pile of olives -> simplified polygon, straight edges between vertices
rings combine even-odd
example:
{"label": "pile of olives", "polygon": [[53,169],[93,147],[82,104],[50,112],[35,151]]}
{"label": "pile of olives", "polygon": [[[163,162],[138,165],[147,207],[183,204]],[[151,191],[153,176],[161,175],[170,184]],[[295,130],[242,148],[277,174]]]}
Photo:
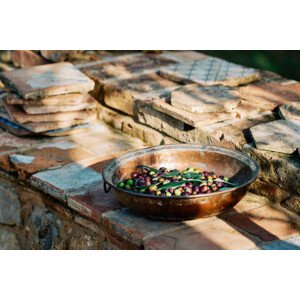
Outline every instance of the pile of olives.
{"label": "pile of olives", "polygon": [[145,194],[161,196],[187,196],[201,194],[208,194],[237,186],[235,184],[230,182],[226,176],[220,175],[217,176],[214,172],[204,171],[196,168],[190,167],[183,171],[179,171],[175,169],[169,170],[164,167],[157,169],[146,166],[138,166],[136,170],[130,174],[130,178],[118,182],[117,186],[123,189]]}

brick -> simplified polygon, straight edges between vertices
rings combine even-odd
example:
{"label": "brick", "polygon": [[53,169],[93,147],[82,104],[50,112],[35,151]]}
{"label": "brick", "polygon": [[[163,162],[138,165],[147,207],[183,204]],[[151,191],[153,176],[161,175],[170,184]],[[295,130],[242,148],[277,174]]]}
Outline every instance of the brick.
{"label": "brick", "polygon": [[145,249],[178,250],[188,250],[192,249],[197,250],[210,250],[233,249],[237,249],[241,250],[246,249],[251,249],[255,248],[258,241],[253,241],[246,235],[240,232],[222,220],[218,219],[216,219],[204,223],[200,223],[193,226],[185,226],[176,230],[169,232],[150,238],[144,240]]}
{"label": "brick", "polygon": [[160,70],[160,75],[170,80],[181,83],[192,83],[190,82],[198,83],[202,85],[219,85],[236,86],[258,80],[260,76],[259,72],[253,69],[231,63],[221,59],[213,57],[206,58],[208,59],[185,62],[184,63],[166,67],[162,67]]}
{"label": "brick", "polygon": [[33,104],[35,105],[29,104],[23,105],[23,107],[24,111],[28,114],[38,115],[39,114],[48,114],[59,113],[64,112],[65,113],[77,111],[80,115],[80,112],[84,113],[87,110],[91,110],[96,108],[97,106],[97,102],[93,97],[88,94],[87,94],[81,103],[80,103],[76,105],[56,105],[52,106],[39,105]]}
{"label": "brick", "polygon": [[78,105],[83,102],[81,101],[86,101],[88,94],[73,93],[71,94],[59,95],[46,98],[35,101],[22,99],[21,97],[16,94],[12,93],[8,93],[6,97],[5,98],[7,103],[13,105],[31,105],[56,106],[60,106],[65,105],[74,106]]}
{"label": "brick", "polygon": [[150,74],[136,76],[126,79],[104,84],[104,101],[107,106],[111,107],[126,113],[132,115],[136,114],[137,107],[137,101],[151,101],[154,97],[156,98],[179,86],[171,81],[162,78],[154,73]]}
{"label": "brick", "polygon": [[229,87],[223,86],[203,86],[196,84],[192,84],[190,85],[186,85],[175,90],[171,92],[171,96],[170,101],[172,106],[185,110],[192,113],[211,113],[229,111],[238,106],[241,100],[238,95],[237,90]]}
{"label": "brick", "polygon": [[10,105],[6,103],[4,103],[7,110],[12,120],[12,121],[17,122],[22,124],[27,123],[33,123],[60,122],[69,121],[71,122],[77,120],[83,120],[87,119],[93,115],[93,111],[92,110],[84,111],[62,112],[64,113],[57,112],[59,113],[42,114],[38,114],[30,115],[32,114],[27,114],[22,110],[20,106],[16,105]]}
{"label": "brick", "polygon": [[142,239],[149,235],[156,234],[165,230],[176,227],[182,224],[178,222],[161,222],[156,220],[152,220],[139,215],[135,214],[128,209],[124,208],[116,211],[107,212],[102,215],[102,223],[105,229],[108,233],[114,237],[131,244],[139,248],[143,247],[142,246]]}
{"label": "brick", "polygon": [[61,168],[53,170],[48,170],[36,173],[30,179],[30,183],[35,187],[41,190],[59,200],[66,202],[68,195],[76,193],[80,191],[82,192],[87,191],[94,188],[102,183],[102,175],[90,168],[88,166],[95,162],[97,159],[87,160],[79,162],[81,164],[73,163],[66,165]]}
{"label": "brick", "polygon": [[13,51],[12,52],[12,61],[14,65],[14,66],[23,68],[41,65],[48,63],[48,61],[44,58],[42,57],[38,54],[30,50],[15,50]]}
{"label": "brick", "polygon": [[298,234],[297,236],[289,238],[290,239],[276,241],[274,242],[261,244],[260,247],[261,249],[266,250],[300,250],[300,237]]}
{"label": "brick", "polygon": [[164,99],[158,99],[160,100],[155,100],[151,102],[151,106],[156,109],[178,120],[195,128],[199,128],[207,125],[235,118],[235,114],[227,112],[205,113],[195,113],[191,112],[175,107],[169,103]]}
{"label": "brick", "polygon": [[66,141],[57,142],[41,145],[40,144],[37,148],[25,151],[20,154],[14,154],[10,155],[10,159],[16,170],[20,179],[25,180],[33,174],[44,170],[49,169],[59,168],[67,164],[74,162],[79,162],[84,159],[95,157],[95,155],[89,151],[79,146],[72,142]]}
{"label": "brick", "polygon": [[257,149],[266,150],[283,153],[290,154],[297,150],[300,145],[300,123],[297,125],[296,123],[285,120],[279,120],[271,122],[257,125],[250,128],[250,132],[254,143]]}
{"label": "brick", "polygon": [[253,104],[255,104],[263,109],[272,110],[282,104],[287,104],[300,99],[300,85],[299,83],[291,85],[285,85],[278,83],[270,82],[272,83],[254,84],[239,88],[240,97],[251,102]]}
{"label": "brick", "polygon": [[265,206],[248,211],[242,213],[237,215],[225,217],[224,219],[228,222],[250,234],[253,236],[257,237],[262,241],[267,242],[274,241],[280,239],[285,239],[291,236],[300,232],[291,221],[289,217],[283,213],[270,207]]}
{"label": "brick", "polygon": [[67,205],[81,215],[99,224],[102,214],[106,212],[120,209],[123,207],[117,200],[113,192],[105,193],[103,186],[103,180],[96,189],[92,189],[94,190],[89,190],[75,194],[70,195],[67,200]]}
{"label": "brick", "polygon": [[15,91],[25,99],[39,99],[62,94],[73,93],[86,93],[94,89],[94,82],[78,70],[70,63],[57,63],[55,64],[50,64],[22,69],[18,69],[7,72],[2,72],[0,75],[0,80],[11,90]]}

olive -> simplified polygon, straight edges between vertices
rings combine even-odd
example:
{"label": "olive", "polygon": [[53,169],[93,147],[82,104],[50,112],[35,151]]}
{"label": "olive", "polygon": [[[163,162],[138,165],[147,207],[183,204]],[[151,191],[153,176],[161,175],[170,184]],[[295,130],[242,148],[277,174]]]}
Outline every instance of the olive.
{"label": "olive", "polygon": [[208,176],[207,179],[208,181],[212,181],[213,180],[212,176]]}
{"label": "olive", "polygon": [[188,167],[187,170],[189,172],[194,172],[194,168],[190,167]]}
{"label": "olive", "polygon": [[216,184],[218,188],[220,188],[224,187],[224,183],[222,182],[217,182]]}
{"label": "olive", "polygon": [[213,181],[208,181],[207,184],[207,186],[211,186],[213,183]]}
{"label": "olive", "polygon": [[206,186],[207,184],[207,182],[203,182],[200,184],[200,188],[202,186]]}
{"label": "olive", "polygon": [[149,191],[152,192],[157,190],[157,186],[155,185],[153,185],[149,187]]}
{"label": "olive", "polygon": [[204,171],[203,174],[206,178],[207,177],[209,176],[209,173],[206,171]]}
{"label": "olive", "polygon": [[214,192],[218,190],[218,187],[217,186],[213,186],[212,188],[211,186],[211,190]]}
{"label": "olive", "polygon": [[125,187],[125,189],[130,189],[132,187],[130,185],[126,184]]}
{"label": "olive", "polygon": [[169,188],[169,192],[174,193],[175,189],[176,188]]}
{"label": "olive", "polygon": [[163,178],[159,178],[158,180],[160,183],[164,182],[165,179]]}
{"label": "olive", "polygon": [[173,195],[169,192],[167,192],[166,195],[167,196],[169,197]]}
{"label": "olive", "polygon": [[192,188],[193,186],[194,185],[190,182],[186,183],[186,185],[188,188]]}
{"label": "olive", "polygon": [[134,183],[132,179],[129,179],[126,181],[126,185],[133,186]]}
{"label": "olive", "polygon": [[150,171],[149,174],[151,176],[155,174],[155,171]]}
{"label": "olive", "polygon": [[117,185],[119,188],[123,188],[125,184],[124,185],[124,181],[123,183],[122,181],[117,184]]}
{"label": "olive", "polygon": [[228,177],[224,176],[223,180],[225,181],[229,181]]}
{"label": "olive", "polygon": [[199,186],[194,186],[193,189],[193,191],[196,191],[198,193],[200,190]]}
{"label": "olive", "polygon": [[190,194],[192,193],[192,189],[189,187],[187,187],[185,191]]}
{"label": "olive", "polygon": [[132,179],[136,178],[138,175],[138,173],[136,172],[132,172],[130,176],[131,176]]}
{"label": "olive", "polygon": [[209,190],[208,186],[202,186],[200,190],[203,194],[204,193],[208,191]]}
{"label": "olive", "polygon": [[157,196],[161,195],[161,191],[156,191],[156,195],[159,195]]}
{"label": "olive", "polygon": [[136,178],[141,179],[145,178],[141,175],[140,175]]}
{"label": "olive", "polygon": [[213,192],[209,189],[206,193],[207,194],[211,193]]}
{"label": "olive", "polygon": [[174,193],[176,196],[180,196],[182,192],[181,191],[180,189],[175,189]]}
{"label": "olive", "polygon": [[141,186],[145,186],[146,184],[145,180],[143,179],[139,179],[138,185]]}
{"label": "olive", "polygon": [[140,189],[139,191],[142,193],[143,193],[147,190],[145,189]]}

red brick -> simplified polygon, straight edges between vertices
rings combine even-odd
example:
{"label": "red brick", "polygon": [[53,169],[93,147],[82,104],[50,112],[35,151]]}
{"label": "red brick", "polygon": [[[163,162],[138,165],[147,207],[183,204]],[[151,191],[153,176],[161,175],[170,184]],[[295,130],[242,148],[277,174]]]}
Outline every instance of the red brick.
{"label": "red brick", "polygon": [[12,52],[12,59],[14,66],[23,68],[46,64],[49,62],[38,54],[30,50],[16,50]]}
{"label": "red brick", "polygon": [[230,223],[248,233],[259,238],[261,241],[268,242],[280,239],[285,239],[296,233],[300,234],[300,230],[295,227],[289,217],[283,213],[268,206],[265,206],[258,208],[235,215],[234,216],[224,217],[224,221],[225,220]]}

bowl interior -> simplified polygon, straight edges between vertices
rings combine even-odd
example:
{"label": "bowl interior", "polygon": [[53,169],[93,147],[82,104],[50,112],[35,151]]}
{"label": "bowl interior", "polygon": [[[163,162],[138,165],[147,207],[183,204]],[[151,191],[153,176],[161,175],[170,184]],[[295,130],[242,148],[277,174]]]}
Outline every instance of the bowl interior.
{"label": "bowl interior", "polygon": [[230,178],[232,182],[238,184],[239,186],[247,184],[256,178],[259,168],[257,164],[248,157],[238,152],[226,149],[215,147],[184,144],[182,145],[174,145],[162,146],[144,149],[130,153],[113,161],[106,169],[104,173],[105,180],[110,184],[114,186],[121,180],[130,177],[130,173],[134,171],[138,165],[144,165],[156,168],[165,167],[169,169],[174,169],[183,170],[191,166],[202,170],[213,171],[219,175],[224,175]]}

